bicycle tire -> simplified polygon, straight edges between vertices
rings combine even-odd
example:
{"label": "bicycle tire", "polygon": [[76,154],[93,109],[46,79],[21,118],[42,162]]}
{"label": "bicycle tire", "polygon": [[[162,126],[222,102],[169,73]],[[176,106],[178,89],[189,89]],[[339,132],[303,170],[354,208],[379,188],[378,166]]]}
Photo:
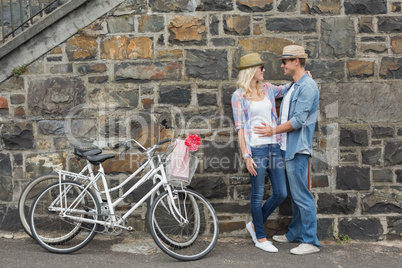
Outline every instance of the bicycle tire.
{"label": "bicycle tire", "polygon": [[[219,225],[217,216],[211,204],[200,194],[192,190],[184,188],[185,189],[175,189],[172,191],[174,196],[174,201],[182,216],[188,220],[188,224],[177,221],[178,215],[168,205],[171,200],[168,192],[166,191],[157,197],[151,208],[148,223],[151,234],[155,242],[161,250],[170,256],[179,260],[186,261],[192,261],[200,259],[206,256],[215,246],[218,239],[219,231]],[[165,240],[168,236],[169,241]]]}
{"label": "bicycle tire", "polygon": [[[64,254],[71,253],[80,249],[87,245],[94,237],[98,228],[98,224],[85,222],[67,217],[72,216],[83,219],[89,217],[97,220],[100,213],[100,204],[94,193],[89,188],[84,192],[85,185],[79,182],[66,180],[60,183],[55,183],[50,185],[41,192],[32,204],[29,216],[31,234],[42,247],[51,252]],[[71,209],[65,209],[66,206],[61,207],[52,205],[55,201],[59,201],[60,193],[62,193],[62,202],[67,202],[68,208],[74,200],[79,202]],[[64,212],[66,216],[60,215]]]}
{"label": "bicycle tire", "polygon": [[[158,220],[154,221],[153,224],[157,235],[163,242],[169,246],[179,248],[184,248],[190,246],[194,241],[197,237],[200,227],[200,215],[196,201],[191,195],[189,198],[190,202],[189,210],[194,211],[194,222],[195,228],[190,229],[192,230],[191,234],[187,232],[187,238],[180,241],[176,240],[170,238],[169,235],[165,235],[163,226],[166,222],[160,221],[158,224]],[[147,213],[147,223],[148,219],[152,213]],[[168,204],[164,204],[165,209],[168,209]],[[177,193],[178,196],[185,193]],[[183,197],[179,197],[179,200],[183,200]],[[161,223],[162,227],[159,227]],[[150,209],[148,212],[152,211]],[[170,213],[169,211],[166,212]]]}
{"label": "bicycle tire", "polygon": [[29,211],[32,204],[35,199],[42,190],[51,184],[59,181],[59,175],[56,173],[49,173],[51,174],[46,174],[38,177],[32,180],[26,185],[21,194],[18,203],[18,213],[20,222],[25,232],[32,238],[33,238],[27,219],[29,215]]}

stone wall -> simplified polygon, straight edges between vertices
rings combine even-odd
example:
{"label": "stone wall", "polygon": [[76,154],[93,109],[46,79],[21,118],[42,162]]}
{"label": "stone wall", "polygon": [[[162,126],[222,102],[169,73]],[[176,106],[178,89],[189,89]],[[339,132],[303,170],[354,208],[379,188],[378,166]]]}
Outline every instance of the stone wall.
{"label": "stone wall", "polygon": [[[284,76],[278,61],[284,45],[301,44],[308,50],[309,58],[307,66],[320,88],[320,110],[314,141],[314,156],[311,162],[311,190],[316,200],[320,239],[330,239],[334,231],[361,240],[381,240],[400,239],[402,231],[402,105],[402,17],[400,0],[319,0],[171,0],[130,0],[123,3],[29,65],[20,77],[13,77],[0,84],[0,147],[0,229],[15,230],[20,228],[16,215],[16,203],[23,188],[30,179],[57,168],[79,170],[70,146],[92,147],[96,145],[107,151],[106,144],[133,137],[148,145],[154,143],[157,136],[156,123],[166,116],[170,118],[176,129],[162,132],[162,137],[184,136],[190,132],[202,135],[203,144],[198,153],[201,162],[191,186],[210,200],[219,216],[222,235],[245,235],[245,223],[250,220],[249,204],[251,184],[241,159],[233,122],[230,98],[235,88],[238,59],[247,52],[258,52],[267,61],[265,79],[276,84],[288,83],[289,77]],[[143,158],[136,150],[125,156],[119,156],[105,163],[105,170],[113,185],[121,181],[133,170]],[[290,203],[287,199],[266,223],[268,234],[284,233],[291,219]],[[138,230],[144,230],[145,205],[129,221]],[[127,206],[139,200],[146,187],[124,199]],[[266,197],[271,194],[268,186]]]}

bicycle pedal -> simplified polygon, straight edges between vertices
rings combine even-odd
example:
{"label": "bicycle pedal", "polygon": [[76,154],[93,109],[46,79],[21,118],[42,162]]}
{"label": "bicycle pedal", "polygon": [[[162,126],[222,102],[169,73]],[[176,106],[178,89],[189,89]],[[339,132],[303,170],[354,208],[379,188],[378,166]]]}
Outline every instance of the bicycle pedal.
{"label": "bicycle pedal", "polygon": [[133,227],[132,226],[128,226],[127,229],[127,231],[131,232],[135,231]]}

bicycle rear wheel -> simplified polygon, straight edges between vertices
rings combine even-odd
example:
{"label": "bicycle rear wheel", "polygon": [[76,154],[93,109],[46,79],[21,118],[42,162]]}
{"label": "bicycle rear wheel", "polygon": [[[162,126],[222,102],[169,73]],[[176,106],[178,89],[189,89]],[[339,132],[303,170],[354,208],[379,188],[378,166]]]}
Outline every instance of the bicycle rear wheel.
{"label": "bicycle rear wheel", "polygon": [[22,226],[24,230],[29,236],[33,238],[27,219],[29,215],[29,211],[31,206],[33,202],[40,192],[41,192],[49,185],[59,181],[59,175],[56,173],[52,173],[50,174],[42,175],[30,181],[26,186],[22,192],[19,199],[18,206],[18,212],[20,221]]}
{"label": "bicycle rear wheel", "polygon": [[[173,192],[173,201],[167,191],[163,193],[155,200],[149,213],[148,225],[152,236],[159,248],[170,256],[177,259],[185,261],[191,261],[200,259],[208,254],[215,247],[219,233],[219,226],[217,217],[213,208],[209,202],[204,197],[198,193],[188,189],[175,189]],[[173,208],[172,201],[174,203],[178,211]]]}
{"label": "bicycle rear wheel", "polygon": [[30,227],[32,235],[39,244],[48,251],[55,253],[70,253],[79,250],[89,243],[95,235],[99,224],[86,222],[85,219],[90,219],[97,220],[100,213],[100,205],[94,193],[89,189],[84,191],[85,185],[74,181],[64,181],[50,185],[40,193],[33,203],[29,215]]}

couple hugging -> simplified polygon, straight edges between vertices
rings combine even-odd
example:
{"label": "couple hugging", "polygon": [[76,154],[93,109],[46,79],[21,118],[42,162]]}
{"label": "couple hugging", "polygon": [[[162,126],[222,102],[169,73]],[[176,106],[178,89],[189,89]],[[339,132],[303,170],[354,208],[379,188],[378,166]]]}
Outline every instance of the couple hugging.
{"label": "couple hugging", "polygon": [[[319,252],[321,247],[317,237],[317,219],[314,200],[307,186],[308,162],[312,154],[312,145],[319,100],[319,92],[316,84],[309,73],[305,69],[307,55],[303,47],[295,45],[290,45],[283,48],[281,67],[286,75],[294,78],[291,84],[276,86],[263,81],[264,67],[265,62],[261,60],[260,55],[256,53],[248,54],[240,58],[238,81],[236,85],[237,89],[232,96],[232,105],[236,131],[238,135],[241,151],[249,173],[252,187],[250,201],[252,220],[246,226],[256,247],[268,252],[278,252],[277,248],[266,237],[264,223],[272,212],[278,207],[288,195],[291,200],[293,218],[286,235],[275,235],[271,238],[278,243],[296,242],[301,244],[289,251],[293,254],[301,255]],[[270,178],[273,192],[267,201],[262,205],[266,170]],[[275,102],[276,98],[283,98],[279,117],[276,111]]]}

